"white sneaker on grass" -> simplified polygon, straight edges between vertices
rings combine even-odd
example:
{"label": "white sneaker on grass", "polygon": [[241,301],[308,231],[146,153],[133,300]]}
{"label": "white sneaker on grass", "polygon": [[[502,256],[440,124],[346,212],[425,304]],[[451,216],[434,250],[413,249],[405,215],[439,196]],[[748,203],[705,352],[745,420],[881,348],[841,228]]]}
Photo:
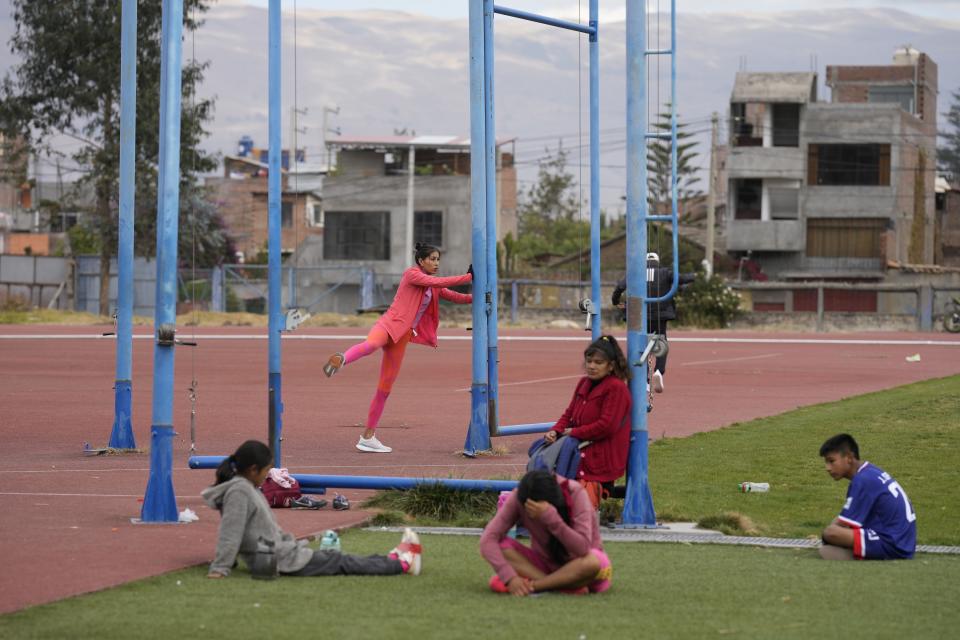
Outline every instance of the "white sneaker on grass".
{"label": "white sneaker on grass", "polygon": [[658,393],[662,393],[664,390],[664,381],[662,373],[658,370],[654,370],[652,377],[652,384],[654,392]]}
{"label": "white sneaker on grass", "polygon": [[388,555],[396,558],[406,565],[405,573],[416,576],[421,573],[422,553],[422,549],[418,535],[411,528],[405,528],[403,534],[401,541]]}
{"label": "white sneaker on grass", "polygon": [[374,435],[369,438],[364,438],[361,436],[356,446],[357,449],[364,452],[383,453],[390,453],[393,449],[385,445],[380,442],[375,435]]}

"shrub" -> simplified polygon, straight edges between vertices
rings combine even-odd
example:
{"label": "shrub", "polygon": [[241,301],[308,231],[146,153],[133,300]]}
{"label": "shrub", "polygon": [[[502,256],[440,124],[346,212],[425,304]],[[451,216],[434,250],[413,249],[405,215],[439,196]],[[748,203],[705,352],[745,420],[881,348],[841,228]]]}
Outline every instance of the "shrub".
{"label": "shrub", "polygon": [[716,275],[708,278],[702,272],[697,274],[696,280],[682,289],[677,295],[676,302],[678,316],[677,323],[684,326],[695,326],[703,328],[723,328],[743,313],[740,308],[741,300],[739,294],[726,285],[723,279]]}

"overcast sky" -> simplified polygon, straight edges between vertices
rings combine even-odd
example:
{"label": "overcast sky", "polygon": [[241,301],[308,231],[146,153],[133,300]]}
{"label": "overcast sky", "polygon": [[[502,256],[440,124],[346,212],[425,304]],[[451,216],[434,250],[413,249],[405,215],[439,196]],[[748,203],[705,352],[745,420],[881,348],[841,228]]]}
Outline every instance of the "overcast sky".
{"label": "overcast sky", "polygon": [[[960,0],[728,0],[721,2],[714,0],[677,0],[678,12],[708,13],[713,12],[773,12],[845,7],[850,8],[893,8],[924,16],[960,21]],[[415,13],[443,18],[463,17],[467,15],[468,0],[295,0],[298,8],[341,12],[354,10],[382,9]],[[580,10],[585,14],[589,4],[587,0],[500,0],[500,4],[523,10],[551,15],[576,16]],[[625,1],[600,0],[599,5],[606,18],[622,17]],[[268,0],[227,0],[260,6],[268,6]],[[648,0],[652,6],[659,4],[665,11],[669,6],[669,0]],[[284,10],[291,10],[293,0],[283,0]]]}

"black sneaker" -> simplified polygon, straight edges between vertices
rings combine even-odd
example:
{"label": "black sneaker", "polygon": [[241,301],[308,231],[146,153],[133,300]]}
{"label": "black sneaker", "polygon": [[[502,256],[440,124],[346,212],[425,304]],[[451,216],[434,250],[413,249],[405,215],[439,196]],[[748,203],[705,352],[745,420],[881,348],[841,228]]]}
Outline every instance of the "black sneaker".
{"label": "black sneaker", "polygon": [[332,503],[332,508],[335,510],[348,510],[350,506],[349,500],[344,496],[342,494],[336,493]]}
{"label": "black sneaker", "polygon": [[303,495],[291,501],[290,508],[310,509],[317,510],[327,505],[327,501],[323,499],[318,499],[307,495]]}

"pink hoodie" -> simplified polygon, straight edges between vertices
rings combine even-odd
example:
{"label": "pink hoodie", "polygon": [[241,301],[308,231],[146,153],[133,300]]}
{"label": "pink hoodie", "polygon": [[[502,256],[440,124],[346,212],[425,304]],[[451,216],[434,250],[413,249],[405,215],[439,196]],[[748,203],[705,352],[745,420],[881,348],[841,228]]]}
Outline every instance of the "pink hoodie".
{"label": "pink hoodie", "polygon": [[551,558],[548,548],[550,536],[556,537],[567,551],[570,559],[585,556],[592,549],[603,549],[597,514],[586,492],[578,483],[557,477],[558,482],[565,483],[570,497],[570,525],[565,523],[556,509],[551,505],[545,514],[538,520],[532,520],[527,516],[525,508],[518,500],[516,490],[512,491],[504,504],[485,528],[480,539],[480,554],[488,561],[505,584],[518,574],[504,557],[500,542],[514,524],[520,524],[529,531],[533,550],[549,562],[550,567],[558,568]]}
{"label": "pink hoodie", "polygon": [[[468,304],[472,302],[472,295],[458,293],[444,287],[463,285],[472,282],[472,274],[465,274],[460,276],[440,277],[428,275],[418,265],[407,269],[403,275],[393,302],[377,323],[385,329],[393,341],[397,342],[413,327],[416,331],[416,335],[411,338],[411,342],[437,347],[437,330],[439,323],[439,297],[460,304]],[[427,288],[432,288],[435,292],[417,327],[412,326],[418,312]]]}

